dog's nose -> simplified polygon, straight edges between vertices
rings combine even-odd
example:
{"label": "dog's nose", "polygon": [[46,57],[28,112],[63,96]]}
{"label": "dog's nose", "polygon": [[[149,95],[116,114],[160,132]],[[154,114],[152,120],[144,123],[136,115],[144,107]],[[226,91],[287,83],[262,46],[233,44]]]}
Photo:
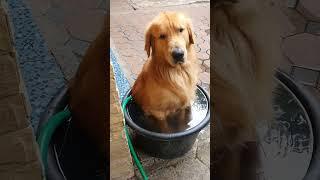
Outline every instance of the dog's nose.
{"label": "dog's nose", "polygon": [[181,62],[185,61],[184,60],[184,51],[180,48],[174,48],[172,52],[172,56],[176,63]]}

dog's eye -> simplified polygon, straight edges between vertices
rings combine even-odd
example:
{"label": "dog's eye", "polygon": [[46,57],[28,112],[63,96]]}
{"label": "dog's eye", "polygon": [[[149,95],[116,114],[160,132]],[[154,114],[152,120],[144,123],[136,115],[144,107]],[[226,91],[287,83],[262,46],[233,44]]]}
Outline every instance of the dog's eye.
{"label": "dog's eye", "polygon": [[183,32],[184,29],[183,28],[179,28],[179,32]]}
{"label": "dog's eye", "polygon": [[159,38],[161,39],[165,39],[166,37],[166,35],[162,34],[161,34]]}

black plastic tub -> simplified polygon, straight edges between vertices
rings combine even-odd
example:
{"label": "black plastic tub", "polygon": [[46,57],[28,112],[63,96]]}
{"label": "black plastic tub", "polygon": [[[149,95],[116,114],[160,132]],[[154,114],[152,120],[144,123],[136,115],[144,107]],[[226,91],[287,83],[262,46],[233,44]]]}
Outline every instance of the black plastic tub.
{"label": "black plastic tub", "polygon": [[310,92],[304,87],[298,83],[297,83],[286,74],[280,71],[276,71],[275,78],[276,86],[273,92],[274,121],[270,122],[267,126],[261,126],[258,128],[258,132],[260,139],[259,144],[260,158],[262,167],[259,170],[258,179],[266,179],[270,180],[277,179],[304,180],[315,180],[320,179],[320,174],[318,170],[320,166],[319,155],[319,138],[320,118],[319,113],[320,107],[319,102],[315,101],[315,96],[310,94]]}
{"label": "black plastic tub", "polygon": [[[319,98],[317,101],[315,95],[311,94],[303,85],[297,83],[293,80],[286,74],[278,70],[275,77],[288,88],[291,92],[298,100],[301,106],[306,114],[308,120],[309,128],[305,128],[304,131],[309,131],[310,137],[307,139],[311,142],[308,149],[308,145],[304,143],[300,143],[301,148],[304,152],[305,155],[311,154],[310,161],[306,167],[295,168],[295,171],[292,171],[292,165],[297,164],[303,165],[299,162],[291,161],[286,164],[286,167],[282,166],[275,165],[274,168],[277,168],[285,170],[286,169],[288,173],[293,174],[293,177],[297,178],[299,172],[303,173],[300,177],[304,180],[320,180],[320,170],[319,172],[320,164],[320,120],[320,105]],[[291,127],[292,131],[297,131],[299,127]],[[278,178],[283,179],[283,176],[278,176]],[[295,152],[302,153],[301,151],[297,151]],[[294,118],[290,121],[294,122]],[[298,123],[301,124],[301,122]]]}
{"label": "black plastic tub", "polygon": [[[186,127],[181,131],[170,133],[162,133],[154,131],[153,130],[150,125],[142,124],[151,119],[145,121],[145,117],[142,111],[133,100],[127,103],[125,114],[124,114],[126,123],[130,128],[130,134],[133,140],[134,147],[137,147],[146,153],[154,157],[165,159],[170,159],[179,157],[183,155],[189,151],[192,147],[199,133],[205,126],[209,124],[210,119],[209,98],[208,94],[199,86],[197,86],[196,99],[191,108],[191,121],[188,123],[191,127]],[[125,99],[131,95],[131,89],[126,94],[123,99],[123,103]]]}
{"label": "black plastic tub", "polygon": [[[46,180],[70,180],[77,179],[103,180],[107,179],[106,174],[106,170],[110,168],[106,166],[104,156],[100,154],[94,147],[95,147],[91,141],[72,124],[72,117],[61,124],[54,133],[49,145],[48,152],[48,169],[46,175]],[[37,138],[39,135],[42,125],[48,121],[50,117],[68,107],[68,101],[69,97],[67,88],[63,87],[51,101],[49,104],[47,109],[40,120],[37,130]]]}
{"label": "black plastic tub", "polygon": [[[110,168],[104,166],[102,157],[98,155],[97,150],[93,149],[92,143],[80,132],[72,125],[72,118],[63,123],[55,132],[49,146],[48,159],[48,170],[46,180],[59,180],[88,179],[92,180],[101,179],[107,179],[103,172]],[[313,146],[308,146],[312,157],[308,167],[306,167],[307,171],[303,172],[304,176],[303,180],[320,180],[320,150],[319,146],[320,140],[320,136],[319,132],[320,126],[320,104],[305,88],[294,81],[284,73],[277,72],[275,77],[277,81],[281,82],[286,89],[298,99],[310,121],[312,134],[310,134],[310,138],[313,142]],[[176,154],[172,153],[171,157],[163,156],[169,158],[181,156],[191,148],[198,133],[195,129],[188,136],[184,133],[169,135],[160,135],[156,133],[147,134],[143,128],[134,129],[138,124],[133,124],[126,120],[127,124],[131,129],[131,135],[134,139],[134,145],[141,146],[155,156],[159,155],[160,148],[162,155],[168,152],[174,152],[170,148],[177,146]],[[56,113],[62,110],[68,106],[68,95],[67,88],[62,88],[52,100],[40,121],[39,128],[51,117]],[[302,168],[292,171],[290,163],[286,167],[282,166],[278,167],[274,163],[274,167],[283,170],[287,169],[291,173],[295,173]],[[148,143],[159,142],[157,146],[151,147]],[[181,137],[185,138],[186,142],[181,142]],[[177,147],[178,144],[183,144],[183,146]],[[205,126],[208,124],[204,123],[200,126]],[[130,93],[130,90],[126,95],[127,97]],[[293,130],[300,130],[294,127]],[[278,98],[280,100],[285,98]],[[175,144],[171,146],[170,143]],[[302,164],[299,162],[294,162],[297,163]]]}

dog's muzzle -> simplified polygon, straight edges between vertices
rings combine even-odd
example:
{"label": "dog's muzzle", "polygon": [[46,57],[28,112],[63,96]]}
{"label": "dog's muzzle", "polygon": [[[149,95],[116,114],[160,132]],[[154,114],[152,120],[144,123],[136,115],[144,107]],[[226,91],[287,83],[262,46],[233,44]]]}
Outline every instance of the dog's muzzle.
{"label": "dog's muzzle", "polygon": [[184,53],[183,49],[179,48],[174,48],[172,52],[172,56],[174,60],[175,63],[183,63],[184,61]]}

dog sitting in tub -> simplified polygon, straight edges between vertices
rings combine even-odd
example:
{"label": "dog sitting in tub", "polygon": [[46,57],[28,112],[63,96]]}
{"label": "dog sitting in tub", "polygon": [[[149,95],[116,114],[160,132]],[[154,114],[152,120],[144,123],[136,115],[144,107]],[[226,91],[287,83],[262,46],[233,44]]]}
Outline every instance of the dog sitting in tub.
{"label": "dog sitting in tub", "polygon": [[133,86],[132,91],[132,95],[135,101],[142,109],[147,117],[154,120],[161,133],[168,133],[173,131],[170,127],[168,121],[169,117],[175,114],[176,121],[184,121],[189,118],[184,117],[190,112],[191,102],[195,99],[196,86],[198,79],[198,65],[196,55],[194,48],[194,38],[191,24],[191,20],[181,13],[173,12],[163,12],[154,18],[147,27],[145,34],[145,51],[147,52],[148,58],[144,65]]}
{"label": "dog sitting in tub", "polygon": [[282,57],[280,48],[281,40],[281,29],[275,21],[278,13],[276,8],[273,8],[269,1],[255,0],[215,0],[213,3],[212,19],[213,17],[213,46],[214,54],[213,59],[214,63],[211,83],[213,86],[213,97],[215,121],[214,126],[214,157],[213,167],[215,173],[211,176],[215,179],[224,180],[253,180],[258,179],[256,171],[260,168],[257,131],[256,127],[263,123],[268,124],[273,120],[272,97],[274,71]]}

